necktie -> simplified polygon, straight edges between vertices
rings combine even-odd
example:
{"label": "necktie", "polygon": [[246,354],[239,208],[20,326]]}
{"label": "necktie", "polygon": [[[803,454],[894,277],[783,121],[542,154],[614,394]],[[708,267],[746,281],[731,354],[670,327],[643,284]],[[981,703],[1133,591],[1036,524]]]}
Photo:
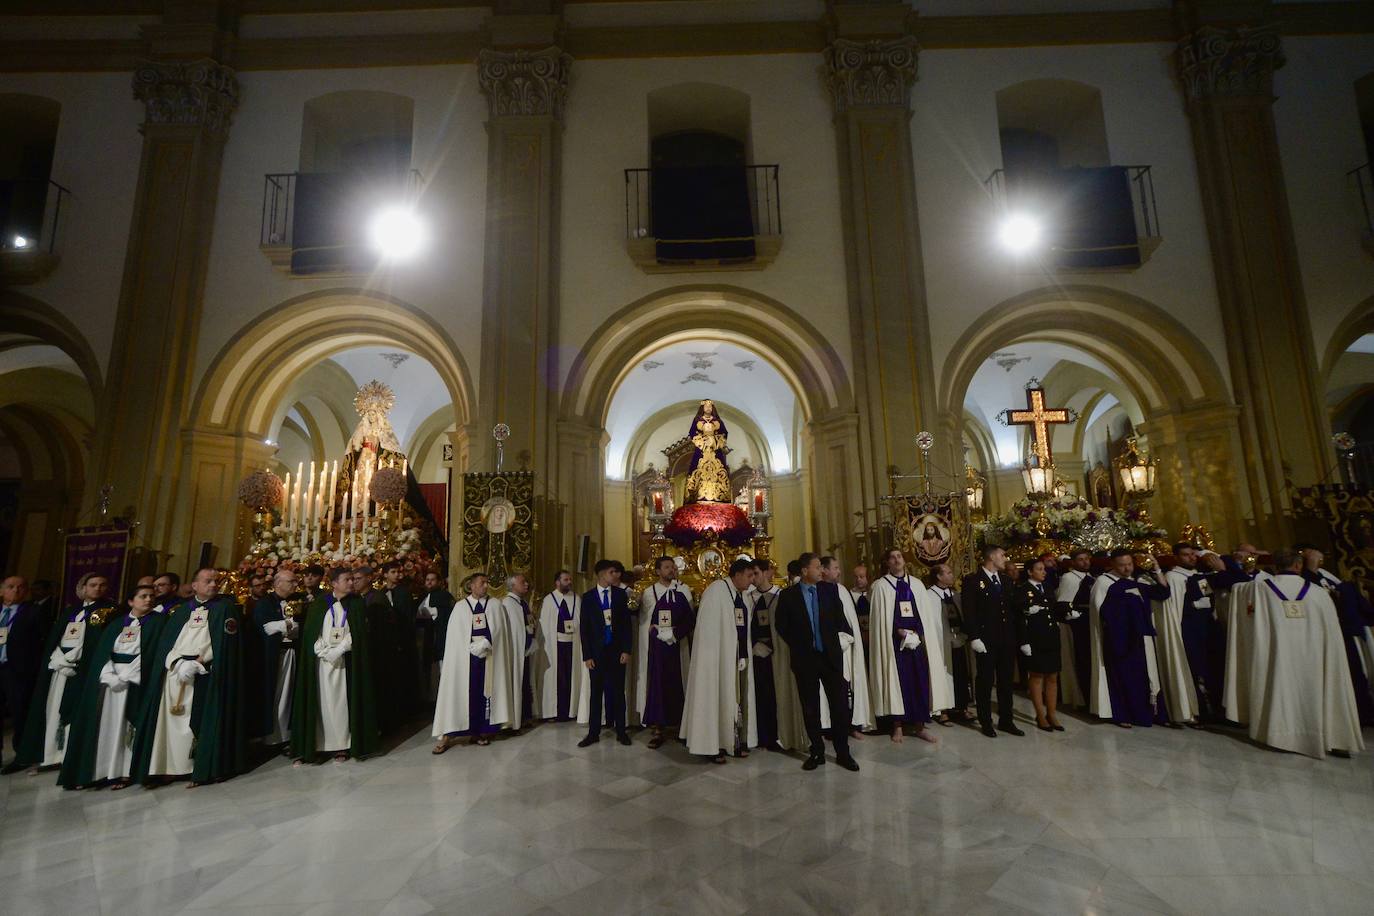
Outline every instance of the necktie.
{"label": "necktie", "polygon": [[823,647],[820,630],[818,612],[818,606],[816,589],[814,585],[806,585],[804,590],[808,615],[813,633],[814,648],[819,652],[823,652]]}
{"label": "necktie", "polygon": [[[2,613],[0,611],[0,627],[8,627],[15,613],[15,606],[5,606]],[[0,645],[0,664],[7,664],[7,644],[5,645]]]}
{"label": "necktie", "polygon": [[[609,646],[613,640],[613,631],[612,624],[608,622],[603,624],[603,633],[604,645]],[[602,610],[607,610],[611,609],[611,605],[609,588],[602,588],[601,593]]]}

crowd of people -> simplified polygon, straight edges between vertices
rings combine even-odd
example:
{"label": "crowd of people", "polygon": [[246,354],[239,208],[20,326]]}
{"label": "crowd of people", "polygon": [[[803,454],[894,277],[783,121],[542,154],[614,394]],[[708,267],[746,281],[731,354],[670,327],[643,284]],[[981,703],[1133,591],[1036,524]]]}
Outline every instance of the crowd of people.
{"label": "crowd of people", "polygon": [[579,594],[568,571],[559,571],[536,609],[528,576],[510,575],[498,596],[484,572],[470,575],[456,599],[433,572],[415,595],[395,562],[378,570],[310,567],[250,580],[247,608],[221,592],[222,574],[205,567],[184,584],[174,573],[141,579],[117,605],[99,574],[80,578],[73,603],[59,610],[50,584],[9,576],[0,589],[0,690],[14,754],[2,772],[54,770],[63,788],[153,786],[181,778],[196,786],[234,776],[278,752],[300,764],[368,757],[410,734],[431,713],[436,756],[463,742],[478,746],[548,721],[585,725],[579,748],[596,743],[608,727],[622,746],[631,744],[630,727],[648,729],[650,750],[676,740],[701,759],[722,765],[755,749],[799,753],[807,771],[827,763],[827,740],[840,767],[858,771],[849,743],[875,734],[939,744],[938,729],[965,723],[990,738],[1026,735],[1013,714],[1014,689],[1025,687],[1039,731],[1065,731],[1059,712],[1065,705],[1121,727],[1214,727],[1250,719],[1252,737],[1275,747],[1321,756],[1362,750],[1361,725],[1374,724],[1374,698],[1367,673],[1374,662],[1373,611],[1359,590],[1324,569],[1322,554],[1310,545],[1273,552],[1266,571],[1248,544],[1225,556],[1178,543],[1167,568],[1122,549],[1104,561],[1085,550],[1013,564],[1000,546],[983,548],[979,567],[958,582],[949,564],[912,576],[901,549],[888,550],[876,579],[860,564],[847,586],[836,558],[805,552],[781,574],[768,560],[739,558],[697,597],[679,580],[674,558],[660,557],[633,601],[620,562],[600,560],[591,587]]}

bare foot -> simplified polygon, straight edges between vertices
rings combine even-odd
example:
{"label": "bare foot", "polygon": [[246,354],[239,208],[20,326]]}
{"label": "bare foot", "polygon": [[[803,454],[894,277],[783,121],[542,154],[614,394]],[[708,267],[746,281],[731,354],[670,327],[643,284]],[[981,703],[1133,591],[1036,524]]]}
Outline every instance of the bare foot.
{"label": "bare foot", "polygon": [[864,740],[864,736],[862,730],[858,728],[853,728],[850,732],[850,739],[860,741]]}
{"label": "bare foot", "polygon": [[900,744],[904,742],[904,729],[899,725],[893,727],[890,737],[892,742],[895,743]]}
{"label": "bare foot", "polygon": [[927,728],[921,728],[916,733],[917,738],[932,744],[939,744],[939,739]]}
{"label": "bare foot", "polygon": [[333,758],[334,762],[345,762],[349,759],[349,755],[345,752],[340,752],[335,754]]}

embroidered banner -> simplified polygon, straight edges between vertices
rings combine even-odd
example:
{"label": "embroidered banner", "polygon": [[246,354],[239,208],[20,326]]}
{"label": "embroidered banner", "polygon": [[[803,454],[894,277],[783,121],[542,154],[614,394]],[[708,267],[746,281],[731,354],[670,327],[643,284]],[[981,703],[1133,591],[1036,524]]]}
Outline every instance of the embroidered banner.
{"label": "embroidered banner", "polygon": [[118,603],[122,595],[123,578],[130,545],[130,530],[115,526],[72,528],[65,535],[64,562],[62,582],[61,604],[74,600],[76,584],[81,577],[89,573],[101,575],[109,581],[109,597]]}

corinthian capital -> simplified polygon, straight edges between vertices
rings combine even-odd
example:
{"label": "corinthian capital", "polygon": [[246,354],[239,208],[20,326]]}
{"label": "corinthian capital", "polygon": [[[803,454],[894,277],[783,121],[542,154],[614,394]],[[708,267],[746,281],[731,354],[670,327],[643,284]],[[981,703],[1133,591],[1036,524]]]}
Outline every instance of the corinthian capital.
{"label": "corinthian capital", "polygon": [[490,116],[495,117],[510,115],[549,115],[561,119],[572,61],[571,57],[555,46],[538,51],[516,50],[512,51],[480,50],[478,57],[478,83],[488,100]]}
{"label": "corinthian capital", "polygon": [[226,134],[239,98],[239,89],[233,70],[213,60],[203,59],[189,62],[169,62],[145,61],[135,71],[133,82],[134,97],[145,104],[145,124],[200,126],[213,133]]}
{"label": "corinthian capital", "polygon": [[1242,28],[1222,28],[1206,26],[1179,41],[1175,54],[1177,69],[1188,100],[1195,101],[1229,97],[1261,96],[1272,97],[1272,73],[1284,64],[1279,35],[1272,27]]}
{"label": "corinthian capital", "polygon": [[895,106],[905,109],[909,107],[911,87],[917,76],[917,42],[911,35],[894,39],[857,41],[837,37],[824,52],[824,78],[837,113],[854,108]]}

